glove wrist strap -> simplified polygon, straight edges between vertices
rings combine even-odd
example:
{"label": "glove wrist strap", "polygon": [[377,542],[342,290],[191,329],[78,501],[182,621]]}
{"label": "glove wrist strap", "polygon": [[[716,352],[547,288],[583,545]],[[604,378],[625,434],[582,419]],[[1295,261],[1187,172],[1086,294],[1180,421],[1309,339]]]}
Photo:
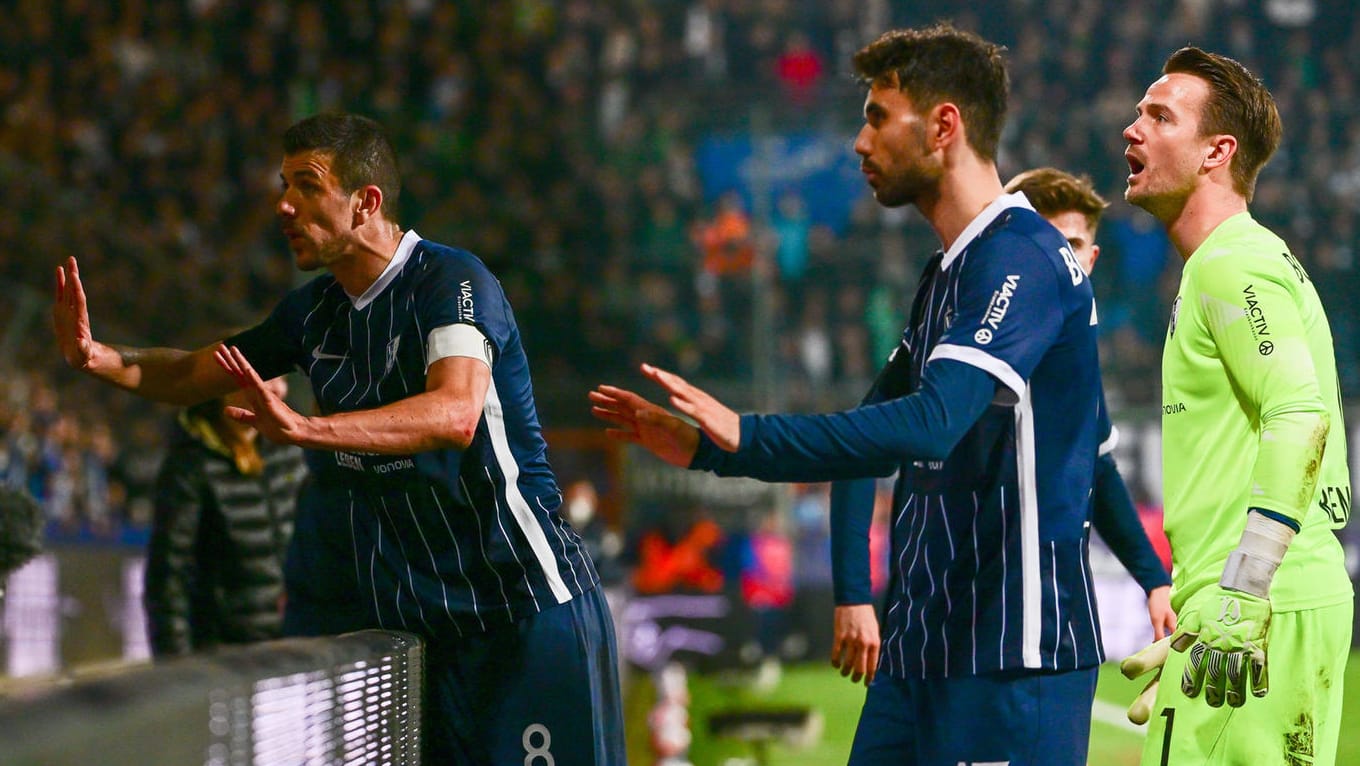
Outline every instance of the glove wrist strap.
{"label": "glove wrist strap", "polygon": [[1229,555],[1219,585],[1227,589],[1238,591],[1268,599],[1271,581],[1295,534],[1293,529],[1262,514],[1253,511],[1248,513],[1247,523],[1237,548]]}

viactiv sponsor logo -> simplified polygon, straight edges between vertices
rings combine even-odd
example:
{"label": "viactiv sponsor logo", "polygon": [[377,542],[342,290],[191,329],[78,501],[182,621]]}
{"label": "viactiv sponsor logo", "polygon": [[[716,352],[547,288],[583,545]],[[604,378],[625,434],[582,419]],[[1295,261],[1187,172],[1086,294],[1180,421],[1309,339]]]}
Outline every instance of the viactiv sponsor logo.
{"label": "viactiv sponsor logo", "polygon": [[465,280],[460,283],[460,287],[458,305],[458,317],[460,321],[471,321],[474,317],[474,307],[473,292],[470,280]]}
{"label": "viactiv sponsor logo", "polygon": [[1005,317],[1012,299],[1018,287],[1019,275],[1012,274],[1007,276],[1000,288],[995,291],[984,314],[983,324],[989,327],[992,331],[996,331]]}

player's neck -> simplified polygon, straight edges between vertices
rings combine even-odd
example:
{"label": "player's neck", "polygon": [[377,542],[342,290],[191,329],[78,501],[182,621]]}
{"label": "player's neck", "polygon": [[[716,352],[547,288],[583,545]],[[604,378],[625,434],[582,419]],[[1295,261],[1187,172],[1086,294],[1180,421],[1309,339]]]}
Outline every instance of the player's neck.
{"label": "player's neck", "polygon": [[1002,194],[1003,189],[994,163],[981,160],[969,151],[968,158],[946,172],[941,178],[938,195],[931,199],[919,201],[917,207],[938,235],[943,250],[948,250],[965,229],[982,211]]}
{"label": "player's neck", "polygon": [[1218,185],[1200,187],[1189,196],[1177,216],[1166,222],[1168,236],[1184,261],[1188,260],[1218,226],[1231,217],[1248,210],[1246,201],[1240,194]]}
{"label": "player's neck", "polygon": [[403,232],[394,224],[383,222],[382,226],[365,227],[357,232],[350,249],[343,258],[330,265],[329,270],[347,293],[353,296],[362,295],[374,283],[387,267],[401,242]]}

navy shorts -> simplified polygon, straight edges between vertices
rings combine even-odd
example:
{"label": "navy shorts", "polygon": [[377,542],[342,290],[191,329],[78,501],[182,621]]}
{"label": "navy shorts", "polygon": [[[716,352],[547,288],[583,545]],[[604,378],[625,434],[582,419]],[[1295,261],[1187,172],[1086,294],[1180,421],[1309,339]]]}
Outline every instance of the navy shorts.
{"label": "navy shorts", "polygon": [[972,676],[904,680],[878,674],[868,690],[849,759],[850,766],[970,766],[977,764],[1004,766],[1085,766],[1087,758],[1092,704],[1096,687],[1097,668],[1060,672],[1005,672]]}
{"label": "navy shorts", "polygon": [[427,647],[424,762],[433,766],[625,766],[626,759],[616,646],[612,622],[602,590],[598,587],[521,621]]}

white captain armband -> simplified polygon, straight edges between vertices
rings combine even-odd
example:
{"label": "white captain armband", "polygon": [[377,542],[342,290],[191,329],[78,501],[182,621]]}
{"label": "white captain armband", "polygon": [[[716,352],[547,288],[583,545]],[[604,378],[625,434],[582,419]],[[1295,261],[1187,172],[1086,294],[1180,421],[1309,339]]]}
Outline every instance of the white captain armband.
{"label": "white captain armband", "polygon": [[480,360],[490,369],[493,363],[494,354],[491,342],[475,325],[459,323],[434,328],[428,335],[426,355],[426,371],[435,362],[448,357],[465,357]]}
{"label": "white captain armband", "polygon": [[1239,545],[1228,557],[1220,582],[1221,587],[1251,594],[1268,599],[1271,581],[1296,532],[1285,524],[1256,511],[1250,511]]}

